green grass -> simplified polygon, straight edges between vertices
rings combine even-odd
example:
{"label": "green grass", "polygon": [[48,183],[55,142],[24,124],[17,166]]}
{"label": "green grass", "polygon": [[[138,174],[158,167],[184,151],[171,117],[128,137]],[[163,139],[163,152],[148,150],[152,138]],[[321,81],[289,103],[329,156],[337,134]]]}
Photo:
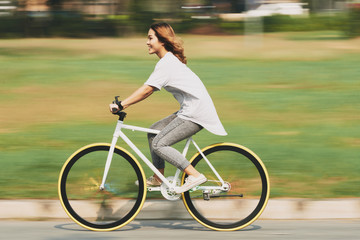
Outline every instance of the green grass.
{"label": "green grass", "polygon": [[290,40],[302,40],[306,41],[313,40],[340,40],[347,39],[348,37],[344,35],[344,33],[340,31],[317,31],[313,32],[303,32],[297,33],[295,32],[289,35],[288,38]]}
{"label": "green grass", "polygon": [[[189,46],[189,67],[201,77],[212,97],[229,136],[219,137],[203,131],[194,137],[202,148],[210,143],[226,141],[239,143],[253,150],[263,160],[269,171],[273,197],[304,197],[309,198],[360,197],[360,120],[359,73],[360,52],[353,40],[342,40],[341,44],[347,48],[329,48],[325,43],[338,44],[338,40],[315,41],[323,47],[309,57],[307,50],[314,48],[315,42],[288,40],[293,34],[286,36],[282,34],[277,36],[265,36],[263,49],[247,49],[239,43],[238,37],[204,37],[184,36],[185,44]],[[62,165],[72,152],[85,145],[95,142],[110,142],[116,119],[108,113],[107,105],[117,93],[125,97],[143,83],[151,73],[157,60],[155,56],[149,56],[136,44],[131,45],[131,39],[114,39],[70,40],[61,39],[0,40],[0,112],[0,198],[57,198],[57,179]],[[151,96],[149,100],[128,109],[127,123],[147,127],[157,120],[177,110],[178,105],[167,92],[162,91]],[[128,132],[136,144],[149,156],[145,134]],[[242,55],[225,55],[222,43],[230,44],[235,52],[244,52]],[[274,54],[272,47],[278,49],[280,45],[289,51],[285,54]],[[110,41],[116,51],[107,50]],[[209,52],[202,50],[203,45],[211,48]],[[147,176],[151,172],[144,166]],[[133,39],[142,44],[144,40]],[[84,47],[70,48],[74,45]],[[296,38],[303,39],[297,33]]]}

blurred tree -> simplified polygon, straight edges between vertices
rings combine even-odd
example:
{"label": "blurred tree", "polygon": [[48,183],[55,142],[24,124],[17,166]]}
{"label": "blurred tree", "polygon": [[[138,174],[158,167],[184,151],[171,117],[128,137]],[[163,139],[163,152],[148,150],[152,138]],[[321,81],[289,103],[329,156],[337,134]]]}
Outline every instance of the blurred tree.
{"label": "blurred tree", "polygon": [[211,5],[215,5],[221,2],[229,4],[230,8],[230,12],[235,13],[239,13],[245,11],[246,7],[246,0],[213,0],[213,4]]}
{"label": "blurred tree", "polygon": [[245,11],[245,4],[246,6],[245,0],[232,0],[230,1],[232,5],[232,9],[235,13],[239,13]]}
{"label": "blurred tree", "polygon": [[46,4],[47,4],[48,7],[49,5],[49,10],[52,11],[58,11],[62,9],[62,6],[63,0],[47,0]]}

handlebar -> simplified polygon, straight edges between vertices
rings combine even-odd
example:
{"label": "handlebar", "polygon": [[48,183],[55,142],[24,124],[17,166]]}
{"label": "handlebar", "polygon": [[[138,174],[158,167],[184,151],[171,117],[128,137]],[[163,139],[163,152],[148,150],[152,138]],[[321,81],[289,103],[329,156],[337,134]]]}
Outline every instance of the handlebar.
{"label": "handlebar", "polygon": [[117,105],[119,109],[113,108],[112,111],[115,112],[118,110],[121,111],[123,110],[123,106],[121,105],[121,101],[118,100],[119,96],[115,96],[115,99],[112,103]]}
{"label": "handlebar", "polygon": [[112,103],[117,105],[119,109],[113,108],[112,109],[112,113],[113,115],[117,115],[119,116],[119,120],[122,121],[123,121],[126,116],[126,113],[121,111],[123,110],[123,107],[121,104],[121,101],[119,101],[119,96],[115,96],[115,100]]}

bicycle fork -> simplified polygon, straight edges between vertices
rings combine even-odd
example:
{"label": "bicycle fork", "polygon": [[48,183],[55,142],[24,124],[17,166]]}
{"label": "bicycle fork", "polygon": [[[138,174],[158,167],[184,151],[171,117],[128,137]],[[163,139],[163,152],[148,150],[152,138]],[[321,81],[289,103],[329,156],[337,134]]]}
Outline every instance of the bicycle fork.
{"label": "bicycle fork", "polygon": [[102,182],[99,188],[101,189],[99,190],[104,190],[105,188],[105,182],[107,178],[108,173],[110,168],[115,146],[119,137],[119,136],[117,133],[121,130],[121,126],[122,122],[120,121],[118,121],[115,130],[110,148],[107,158],[104,171]]}

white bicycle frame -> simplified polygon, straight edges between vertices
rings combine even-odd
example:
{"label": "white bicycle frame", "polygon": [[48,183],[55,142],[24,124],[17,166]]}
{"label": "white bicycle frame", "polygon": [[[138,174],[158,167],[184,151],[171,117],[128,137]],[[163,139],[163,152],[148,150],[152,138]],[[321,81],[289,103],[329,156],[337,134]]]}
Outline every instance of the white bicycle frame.
{"label": "white bicycle frame", "polygon": [[[127,144],[145,163],[162,181],[169,189],[171,191],[175,191],[177,181],[175,180],[179,178],[181,172],[178,168],[174,176],[174,180],[171,184],[168,180],[152,163],[134,144],[122,131],[122,129],[128,129],[133,131],[137,131],[149,133],[157,134],[161,131],[152,129],[139,127],[125,124],[120,120],[118,120],[113,137],[110,149],[107,158],[103,178],[100,187],[101,191],[105,188],[105,184],[110,167],[115,147],[119,137],[123,139]],[[199,147],[191,137],[187,139],[184,149],[182,153],[185,158],[188,151],[191,141],[199,152],[217,177],[222,186],[216,187],[207,187],[205,186],[200,188],[203,190],[221,190],[226,189],[225,183],[221,177],[213,166],[203,153]]]}

